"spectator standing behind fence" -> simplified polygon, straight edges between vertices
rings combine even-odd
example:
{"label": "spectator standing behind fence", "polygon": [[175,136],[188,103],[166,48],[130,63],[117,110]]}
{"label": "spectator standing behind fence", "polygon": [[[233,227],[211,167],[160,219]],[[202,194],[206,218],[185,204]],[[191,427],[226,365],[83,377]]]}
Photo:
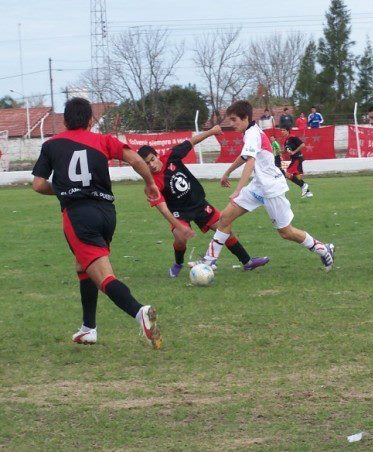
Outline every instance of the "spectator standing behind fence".
{"label": "spectator standing behind fence", "polygon": [[370,127],[371,125],[373,128],[373,107],[372,105],[369,109],[369,113],[368,115]]}
{"label": "spectator standing behind fence", "polygon": [[283,114],[280,116],[279,125],[280,128],[287,127],[288,127],[292,128],[294,125],[294,120],[293,116],[289,113],[289,110],[286,106],[283,110]]}
{"label": "spectator standing behind fence", "polygon": [[308,125],[308,122],[306,117],[304,113],[302,111],[298,117],[295,122],[295,126],[300,130],[306,130]]}
{"label": "spectator standing behind fence", "polygon": [[313,106],[311,109],[311,112],[308,117],[308,125],[312,128],[319,128],[320,126],[324,121],[323,116],[318,112],[317,111],[316,107]]}
{"label": "spectator standing behind fence", "polygon": [[259,124],[262,130],[267,129],[273,128],[275,127],[274,120],[273,116],[272,116],[267,108],[266,110],[265,108],[264,113],[260,118]]}

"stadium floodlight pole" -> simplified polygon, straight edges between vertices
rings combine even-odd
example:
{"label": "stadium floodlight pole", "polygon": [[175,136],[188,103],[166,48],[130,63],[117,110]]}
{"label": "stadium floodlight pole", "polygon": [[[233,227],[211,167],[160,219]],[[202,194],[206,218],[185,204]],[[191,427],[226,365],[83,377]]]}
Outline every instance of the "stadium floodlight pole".
{"label": "stadium floodlight pole", "polygon": [[357,102],[355,102],[354,109],[354,114],[355,130],[356,140],[357,144],[358,158],[361,158],[361,148],[360,143],[358,126],[357,117],[357,106],[358,106]]}
{"label": "stadium floodlight pole", "polygon": [[[199,115],[199,110],[196,110],[195,119],[195,132],[198,133],[199,133],[198,121]],[[202,151],[200,145],[198,146],[199,162],[201,164],[203,164],[203,160]]]}
{"label": "stadium floodlight pole", "polygon": [[27,132],[26,136],[29,140],[30,136],[30,128],[31,130],[30,123],[30,115],[28,98],[21,93],[15,90],[11,89],[10,88],[10,92],[14,93],[18,95],[22,96],[23,99],[26,105],[26,114],[27,128]]}

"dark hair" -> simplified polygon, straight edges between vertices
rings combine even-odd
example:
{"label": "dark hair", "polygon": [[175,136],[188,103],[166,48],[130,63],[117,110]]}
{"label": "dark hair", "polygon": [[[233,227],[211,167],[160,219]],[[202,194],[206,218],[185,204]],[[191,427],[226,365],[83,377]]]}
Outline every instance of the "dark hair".
{"label": "dark hair", "polygon": [[373,106],[369,107],[368,113],[369,111],[369,113],[373,112]]}
{"label": "dark hair", "polygon": [[87,129],[90,121],[92,117],[92,110],[90,102],[84,98],[74,97],[66,102],[64,112],[64,119],[67,130],[73,130],[81,128]]}
{"label": "dark hair", "polygon": [[281,127],[280,128],[280,129],[284,129],[288,131],[289,132],[290,132],[292,128],[289,126],[283,126]]}
{"label": "dark hair", "polygon": [[247,117],[249,122],[249,124],[252,120],[253,111],[252,106],[248,101],[236,101],[225,111],[228,116],[232,115],[236,115],[242,120]]}
{"label": "dark hair", "polygon": [[145,160],[149,155],[150,154],[152,154],[156,156],[158,155],[156,151],[153,147],[146,145],[142,146],[141,146],[138,151],[138,154],[141,158]]}
{"label": "dark hair", "polygon": [[283,110],[284,112],[289,110],[286,106]]}
{"label": "dark hair", "polygon": [[311,109],[315,108],[313,109],[317,110],[317,107],[315,106],[311,106]]}

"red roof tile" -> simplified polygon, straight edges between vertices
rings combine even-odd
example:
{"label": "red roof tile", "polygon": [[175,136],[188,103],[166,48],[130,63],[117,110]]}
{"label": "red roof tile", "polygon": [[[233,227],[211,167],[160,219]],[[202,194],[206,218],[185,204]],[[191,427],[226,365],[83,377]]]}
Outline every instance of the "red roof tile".
{"label": "red roof tile", "polygon": [[[40,107],[36,108],[29,108],[31,138],[38,138],[42,135],[40,129],[43,117],[45,118],[43,124],[43,137],[49,137],[66,129],[65,128],[63,114],[64,113],[56,113],[52,114],[50,107]],[[8,130],[9,138],[24,137],[27,133],[27,123],[26,108],[12,108],[10,109],[0,109],[0,131]],[[92,108],[93,116],[94,120],[94,124],[99,121],[107,109],[115,105],[112,103],[93,103]]]}
{"label": "red roof tile", "polygon": [[[10,108],[8,109],[0,109],[0,131],[7,130],[10,138],[21,137],[25,136],[27,133],[27,108]],[[51,109],[50,107],[35,107],[29,108],[30,128],[30,132],[37,125],[44,116],[48,114]]]}

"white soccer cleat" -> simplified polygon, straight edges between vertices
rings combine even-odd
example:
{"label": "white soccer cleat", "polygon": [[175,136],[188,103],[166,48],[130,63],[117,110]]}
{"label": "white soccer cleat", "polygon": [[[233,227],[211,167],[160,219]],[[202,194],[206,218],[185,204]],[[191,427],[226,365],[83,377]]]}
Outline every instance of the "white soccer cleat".
{"label": "white soccer cleat", "polygon": [[191,268],[195,267],[195,266],[200,264],[204,264],[211,267],[213,271],[216,271],[218,267],[216,266],[217,259],[211,260],[213,261],[206,260],[202,258],[202,259],[196,261],[192,261],[188,262],[188,267]]}
{"label": "white soccer cleat", "polygon": [[309,185],[306,183],[304,183],[304,184],[301,188],[302,193],[301,194],[302,197],[306,197],[308,191]]}
{"label": "white soccer cleat", "polygon": [[159,329],[157,325],[157,320],[156,311],[154,307],[148,305],[141,308],[136,316],[141,328],[141,332],[148,342],[152,345],[154,349],[160,349],[162,345],[162,337]]}
{"label": "white soccer cleat", "polygon": [[322,262],[324,266],[326,272],[328,272],[332,269],[334,262],[335,247],[332,243],[330,244],[325,244],[325,245],[327,252],[322,256],[320,256]]}
{"label": "white soccer cleat", "polygon": [[90,329],[87,331],[83,331],[82,328],[79,331],[72,336],[72,340],[77,343],[87,345],[92,345],[96,343],[97,341],[97,330],[95,329]]}
{"label": "white soccer cleat", "polygon": [[307,198],[312,198],[313,197],[313,193],[309,191],[308,191],[305,196]]}

